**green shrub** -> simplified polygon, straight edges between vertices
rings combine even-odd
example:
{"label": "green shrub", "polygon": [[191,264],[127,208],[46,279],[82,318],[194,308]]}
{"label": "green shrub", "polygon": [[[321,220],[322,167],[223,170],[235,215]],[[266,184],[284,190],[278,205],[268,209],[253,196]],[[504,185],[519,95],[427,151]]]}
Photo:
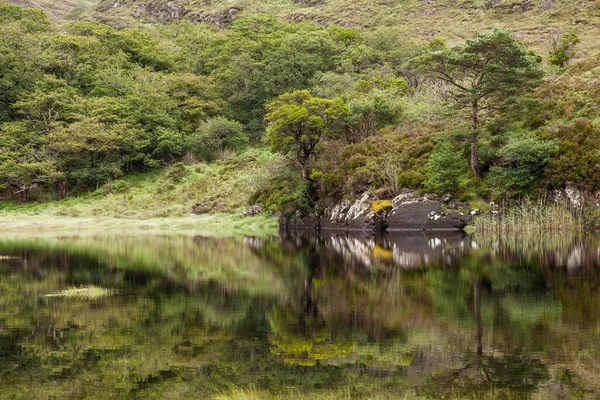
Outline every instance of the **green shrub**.
{"label": "green shrub", "polygon": [[468,165],[461,157],[460,153],[456,151],[451,142],[445,137],[439,139],[429,159],[427,166],[427,171],[429,177],[425,183],[425,188],[429,191],[436,193],[458,193],[460,183],[468,171]]}
{"label": "green shrub", "polygon": [[244,132],[243,125],[236,121],[233,121],[221,116],[209,119],[201,124],[192,139],[191,149],[198,155],[206,160],[213,160],[221,157],[229,151],[241,151],[246,147],[249,141],[248,137]]}
{"label": "green shrub", "polygon": [[174,164],[170,167],[166,173],[167,178],[172,182],[175,183],[179,183],[186,176],[187,172],[185,165],[181,162],[179,162]]}
{"label": "green shrub", "polygon": [[552,157],[558,152],[559,148],[558,144],[554,141],[542,140],[531,132],[525,132],[514,135],[504,147],[500,149],[499,153],[500,159],[499,164],[491,167],[490,172],[490,182],[498,195],[497,197],[504,197],[508,196],[515,197],[528,194],[543,178],[544,169]]}

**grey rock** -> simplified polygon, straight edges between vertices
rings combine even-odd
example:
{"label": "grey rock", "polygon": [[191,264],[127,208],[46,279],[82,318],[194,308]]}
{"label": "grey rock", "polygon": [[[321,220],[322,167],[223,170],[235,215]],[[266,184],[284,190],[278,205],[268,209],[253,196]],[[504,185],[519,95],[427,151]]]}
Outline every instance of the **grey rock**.
{"label": "grey rock", "polygon": [[251,216],[255,216],[263,213],[264,211],[264,205],[260,203],[258,203],[247,208],[243,211],[243,215],[246,217]]}
{"label": "grey rock", "polygon": [[543,10],[546,11],[550,10],[553,8],[555,4],[554,0],[541,0],[541,5]]}
{"label": "grey rock", "polygon": [[304,229],[312,227],[325,230],[399,231],[408,230],[438,230],[459,231],[463,230],[469,219],[469,214],[458,210],[448,210],[443,207],[442,199],[438,196],[421,196],[412,191],[401,194],[392,200],[392,207],[377,214],[373,211],[372,204],[378,199],[369,193],[365,193],[354,201],[344,200],[325,210],[324,214],[315,221],[315,217],[303,217],[299,215],[283,217],[281,223],[282,227]]}
{"label": "grey rock", "polygon": [[194,207],[191,214],[194,215],[200,215],[209,213],[212,209],[212,208],[208,202],[203,202],[194,206]]}

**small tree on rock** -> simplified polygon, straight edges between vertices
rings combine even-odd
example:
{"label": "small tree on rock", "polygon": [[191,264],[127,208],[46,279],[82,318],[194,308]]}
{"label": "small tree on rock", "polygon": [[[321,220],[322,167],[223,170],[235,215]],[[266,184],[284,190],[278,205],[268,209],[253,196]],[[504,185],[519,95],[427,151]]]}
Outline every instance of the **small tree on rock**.
{"label": "small tree on rock", "polygon": [[303,90],[282,94],[278,99],[267,106],[266,120],[269,124],[266,137],[271,146],[272,150],[288,156],[298,165],[301,170],[302,178],[311,185],[315,182],[311,176],[310,161],[318,144],[324,139],[334,136],[341,130],[341,122],[349,114],[349,110],[341,98],[329,99],[313,97],[309,91]]}

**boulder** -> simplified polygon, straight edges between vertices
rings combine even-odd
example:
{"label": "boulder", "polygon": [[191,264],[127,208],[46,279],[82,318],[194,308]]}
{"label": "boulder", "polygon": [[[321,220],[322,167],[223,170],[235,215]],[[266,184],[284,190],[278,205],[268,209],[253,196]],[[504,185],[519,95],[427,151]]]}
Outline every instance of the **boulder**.
{"label": "boulder", "polygon": [[[381,201],[375,196],[366,192],[355,201],[343,200],[326,210],[321,217],[309,216],[303,216],[297,213],[290,216],[282,217],[281,225],[282,229],[295,229],[344,230],[349,231],[353,230],[378,232],[383,231],[435,230],[460,231],[464,229],[470,217],[469,213],[464,211],[460,203],[453,204],[454,209],[450,209],[445,202],[452,200],[448,197],[426,195],[422,196],[410,191],[402,194],[393,199],[390,206],[390,201]],[[378,203],[380,207],[373,207]]]}
{"label": "boulder", "polygon": [[264,205],[260,203],[250,206],[243,211],[243,213],[244,217],[255,216],[263,213],[264,211]]}
{"label": "boulder", "polygon": [[442,202],[431,196],[420,196],[413,192],[407,192],[396,197],[392,202],[393,206],[387,217],[388,230],[446,230],[459,231],[464,229],[468,220],[468,215],[458,211],[444,211]]}
{"label": "boulder", "polygon": [[368,193],[364,193],[360,198],[353,202],[346,200],[341,201],[333,207],[326,210],[321,219],[320,228],[325,229],[368,230],[375,231],[380,231],[385,229],[385,221],[382,215],[376,215],[372,208],[372,204],[376,199]]}

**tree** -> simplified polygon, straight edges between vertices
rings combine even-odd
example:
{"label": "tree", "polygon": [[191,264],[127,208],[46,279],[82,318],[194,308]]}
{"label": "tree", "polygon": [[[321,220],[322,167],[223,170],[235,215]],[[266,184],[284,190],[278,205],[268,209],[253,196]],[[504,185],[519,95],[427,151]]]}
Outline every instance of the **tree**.
{"label": "tree", "polygon": [[400,115],[401,111],[400,106],[394,98],[398,94],[378,90],[363,96],[355,98],[349,101],[348,105],[351,111],[346,137],[350,143],[355,143],[375,134],[378,130],[387,125],[391,125],[395,123]]}
{"label": "tree", "polygon": [[267,106],[266,120],[269,124],[267,131],[267,140],[270,144],[273,151],[279,152],[292,158],[301,170],[302,177],[307,183],[313,184],[310,167],[310,160],[317,146],[322,139],[334,136],[339,130],[343,118],[349,115],[349,110],[341,98],[329,99],[324,99],[312,96],[310,92],[305,90],[282,94],[278,99]]}
{"label": "tree", "polygon": [[122,174],[122,168],[136,149],[138,131],[123,124],[108,125],[93,118],[88,118],[75,122],[63,128],[58,128],[48,134],[49,148],[58,155],[61,168],[72,181],[88,186],[97,187],[109,179],[116,178]]}
{"label": "tree", "polygon": [[15,116],[12,107],[18,96],[23,92],[31,88],[42,73],[43,68],[50,62],[51,56],[48,46],[43,39],[43,33],[50,29],[49,21],[43,11],[23,8],[0,2],[0,54],[0,123],[10,119]]}
{"label": "tree", "polygon": [[471,168],[475,177],[481,179],[482,175],[478,152],[480,130],[486,116],[498,112],[515,103],[515,98],[534,89],[541,84],[544,74],[538,62],[514,36],[511,32],[503,29],[496,29],[490,33],[480,33],[463,44],[449,49],[438,41],[433,42],[425,52],[416,59],[418,66],[429,76],[447,86],[449,96],[457,102],[458,108],[469,111],[471,126]]}
{"label": "tree", "polygon": [[557,66],[561,69],[565,68],[568,62],[574,55],[574,47],[581,42],[575,32],[570,31],[564,34],[560,39],[553,38],[552,48],[554,49],[550,52],[550,56],[549,60],[550,64]]}
{"label": "tree", "polygon": [[429,179],[425,183],[425,188],[437,193],[456,193],[460,182],[461,176],[468,171],[467,165],[461,157],[459,152],[455,150],[450,142],[444,137],[437,144],[429,159],[427,167],[427,171],[429,175]]}
{"label": "tree", "polygon": [[0,187],[8,188],[24,202],[28,202],[30,191],[40,186],[52,183],[61,175],[57,170],[55,161],[49,155],[45,148],[43,138],[32,130],[26,122],[10,122],[0,125]]}

